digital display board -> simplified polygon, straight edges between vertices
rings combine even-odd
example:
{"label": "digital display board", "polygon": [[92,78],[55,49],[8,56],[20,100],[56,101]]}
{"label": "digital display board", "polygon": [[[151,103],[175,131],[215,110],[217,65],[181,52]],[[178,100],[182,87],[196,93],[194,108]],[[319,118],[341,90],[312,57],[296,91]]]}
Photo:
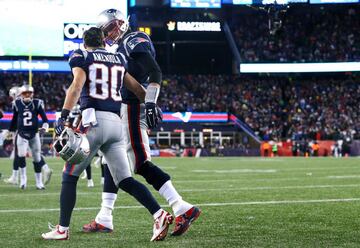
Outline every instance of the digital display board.
{"label": "digital display board", "polygon": [[281,5],[285,5],[293,3],[308,3],[308,0],[253,0],[253,4],[266,5],[275,5],[273,4]]}
{"label": "digital display board", "polygon": [[171,0],[171,7],[176,8],[221,8],[221,0]]}
{"label": "digital display board", "polygon": [[[243,5],[250,5],[254,4],[257,5],[261,5],[276,4],[281,5],[295,3],[308,3],[308,0],[223,0],[223,4]],[[318,0],[320,1],[322,0]],[[355,0],[357,1],[359,0]]]}
{"label": "digital display board", "polygon": [[221,26],[220,22],[177,22],[177,31],[195,31],[200,32],[204,31],[211,32],[220,32],[221,30]]}
{"label": "digital display board", "polygon": [[310,4],[328,4],[345,3],[359,3],[360,1],[358,0],[310,0]]}
{"label": "digital display board", "polygon": [[30,69],[35,72],[71,72],[70,67],[67,61],[61,61],[39,60],[32,60],[31,64],[29,61],[21,60],[0,60],[0,72],[3,71],[29,71],[29,68]]}
{"label": "digital display board", "polygon": [[351,72],[360,71],[360,62],[335,62],[333,63],[253,63],[244,63],[240,64],[240,72],[243,73],[307,73],[330,72]]}
{"label": "digital display board", "polygon": [[59,1],[49,0],[0,0],[0,56],[30,56],[57,56],[62,57],[64,54],[64,24],[69,23],[75,23],[92,24],[96,23],[97,17],[100,12],[109,8],[115,8],[121,10],[127,17],[127,1],[111,0],[92,1],[82,0],[63,0]]}
{"label": "digital display board", "polygon": [[[224,112],[215,112],[209,113],[203,112],[205,113],[199,112],[187,112],[183,113],[179,112],[164,112],[163,115],[163,122],[186,122],[184,123],[191,122],[228,122],[228,113]],[[50,122],[51,122],[55,121],[59,116],[60,118],[60,112],[46,112],[46,114]],[[9,112],[5,112],[4,115],[3,119],[0,120],[0,122],[2,121],[7,122],[11,120],[13,114]]]}

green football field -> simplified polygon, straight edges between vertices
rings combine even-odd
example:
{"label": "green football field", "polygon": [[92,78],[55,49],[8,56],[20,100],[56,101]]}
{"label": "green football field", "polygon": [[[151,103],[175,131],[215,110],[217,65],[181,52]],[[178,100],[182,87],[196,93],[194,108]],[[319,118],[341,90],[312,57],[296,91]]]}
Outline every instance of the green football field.
{"label": "green football field", "polygon": [[[93,176],[96,188],[86,188],[86,180],[80,180],[78,184],[78,198],[71,225],[70,241],[46,241],[41,239],[41,233],[46,232],[48,221],[57,225],[59,210],[59,197],[62,163],[61,159],[47,159],[48,163],[54,170],[52,181],[45,191],[35,190],[32,163],[28,159],[28,175],[29,181],[28,188],[24,191],[0,181],[0,247],[180,247],[351,247],[360,247],[360,160],[356,158],[268,158],[174,158],[170,159],[154,159],[155,163],[172,175],[173,183],[185,200],[200,206],[202,214],[185,235],[180,237],[167,237],[164,242],[149,243],[152,232],[152,218],[145,209],[129,196],[120,192],[114,213],[115,231],[110,234],[82,234],[81,226],[95,217],[99,208],[101,195],[100,178],[100,169],[93,168]],[[0,172],[5,176],[9,175],[11,168],[11,161],[7,159],[0,159]],[[161,204],[167,209],[166,203],[156,192],[152,190]]]}

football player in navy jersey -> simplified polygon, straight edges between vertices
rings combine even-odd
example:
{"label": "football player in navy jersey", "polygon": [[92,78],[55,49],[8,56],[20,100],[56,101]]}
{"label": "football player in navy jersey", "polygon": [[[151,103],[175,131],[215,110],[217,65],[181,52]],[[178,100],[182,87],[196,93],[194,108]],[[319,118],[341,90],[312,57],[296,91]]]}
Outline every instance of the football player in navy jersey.
{"label": "football player in navy jersey", "polygon": [[82,112],[81,126],[85,131],[90,147],[90,155],[79,164],[66,163],[64,167],[60,200],[60,223],[47,233],[43,233],[42,238],[50,240],[62,240],[69,239],[69,228],[71,216],[76,200],[76,187],[79,176],[99,150],[103,153],[115,185],[131,195],[147,209],[153,215],[154,221],[152,241],[162,240],[166,237],[169,226],[173,220],[172,216],[161,208],[147,188],[132,177],[124,145],[124,134],[120,115],[121,97],[120,90],[123,86],[127,87],[141,99],[145,98],[145,90],[126,70],[122,55],[109,53],[104,48],[105,44],[103,32],[98,28],[92,27],[84,33],[83,39],[86,50],[76,50],[71,56],[69,62],[74,78],[67,92],[61,115],[55,127],[56,134],[60,135],[65,129],[64,125],[74,105],[80,100],[80,108]]}
{"label": "football player in navy jersey", "polygon": [[[8,132],[7,136],[8,136],[9,139],[13,138],[14,149],[12,153],[11,157],[13,157],[13,168],[12,175],[8,178],[4,179],[4,183],[10,184],[17,185],[19,180],[19,159],[17,145],[17,131],[13,136],[12,132]],[[41,159],[39,164],[42,168],[43,178],[43,182],[45,185],[49,183],[51,178],[52,172],[52,171],[45,162],[43,156],[41,156]],[[14,86],[9,90],[9,94],[10,98],[14,101],[21,96],[21,87]]]}
{"label": "football player in navy jersey", "polygon": [[[17,136],[15,134],[14,137],[10,131],[10,133],[8,132],[6,136],[7,136],[7,139],[11,139],[13,140],[14,148],[10,157],[14,158],[13,161],[13,169],[12,174],[9,178],[5,178],[4,181],[5,183],[10,184],[17,185],[19,180],[19,175],[18,171],[19,171],[18,159],[16,143]],[[12,100],[13,103],[16,99],[16,98],[20,96],[20,87],[14,86],[9,91],[9,96]]]}
{"label": "football player in navy jersey", "polygon": [[43,160],[41,154],[41,145],[39,133],[39,128],[38,115],[41,116],[43,123],[40,132],[47,132],[49,127],[48,120],[44,110],[44,102],[39,99],[33,98],[34,88],[28,85],[23,85],[20,89],[21,96],[13,101],[13,117],[10,124],[9,132],[13,132],[17,131],[15,142],[15,152],[14,163],[16,163],[20,169],[20,188],[24,190],[27,186],[26,163],[26,155],[28,147],[30,147],[32,155],[35,174],[36,188],[39,189],[45,189],[42,177],[42,168],[48,173],[52,174],[48,166]]}
{"label": "football player in navy jersey", "polygon": [[[197,219],[200,214],[200,209],[185,201],[181,197],[173,186],[169,175],[151,162],[148,133],[148,129],[154,128],[162,118],[161,110],[156,105],[162,79],[162,74],[160,68],[155,59],[155,50],[150,38],[145,32],[132,32],[129,28],[128,20],[119,10],[113,9],[104,10],[99,16],[97,26],[101,28],[105,34],[105,40],[108,45],[118,44],[117,51],[125,55],[125,59],[128,66],[129,73],[134,76],[137,81],[147,89],[147,90],[144,104],[131,92],[123,87],[121,94],[123,98],[123,103],[121,106],[121,113],[124,124],[127,128],[127,135],[128,143],[127,152],[130,164],[136,174],[143,176],[149,184],[153,186],[168,203],[171,206],[176,217],[175,227],[172,233],[175,236],[185,233],[188,229],[191,223]],[[113,229],[112,214],[112,210],[117,197],[117,189],[113,184],[109,174],[105,169],[105,180],[102,198],[101,208],[94,221],[83,226],[83,232],[102,232],[104,228]]]}

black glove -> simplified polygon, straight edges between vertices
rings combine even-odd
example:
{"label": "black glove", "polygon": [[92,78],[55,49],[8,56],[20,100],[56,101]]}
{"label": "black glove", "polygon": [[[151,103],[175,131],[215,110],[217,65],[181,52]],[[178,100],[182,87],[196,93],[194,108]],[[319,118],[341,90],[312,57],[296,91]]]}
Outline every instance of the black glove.
{"label": "black glove", "polygon": [[151,103],[149,102],[145,104],[145,111],[146,121],[149,129],[151,129],[155,128],[158,124],[158,123],[162,121],[162,112],[160,108],[154,103]]}
{"label": "black glove", "polygon": [[56,135],[58,135],[58,136],[62,133],[65,128],[65,124],[66,120],[65,119],[60,117],[56,122],[55,125],[55,127],[54,127]]}
{"label": "black glove", "polygon": [[55,127],[54,127],[56,135],[58,135],[58,136],[62,133],[65,128],[65,127],[67,120],[68,117],[70,113],[70,111],[66,109],[62,109],[61,116],[57,121],[55,124]]}

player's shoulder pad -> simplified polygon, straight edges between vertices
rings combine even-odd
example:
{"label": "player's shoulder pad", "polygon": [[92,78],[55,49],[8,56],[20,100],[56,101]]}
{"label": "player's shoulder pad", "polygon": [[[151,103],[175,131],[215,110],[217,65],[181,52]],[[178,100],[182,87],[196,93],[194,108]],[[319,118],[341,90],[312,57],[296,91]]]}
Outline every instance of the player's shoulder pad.
{"label": "player's shoulder pad", "polygon": [[43,100],[38,98],[33,98],[34,105],[35,104],[38,106],[42,104],[43,102]]}
{"label": "player's shoulder pad", "polygon": [[17,112],[18,110],[18,106],[21,102],[21,99],[20,98],[16,98],[12,103],[12,107],[16,109]]}
{"label": "player's shoulder pad", "polygon": [[75,50],[71,53],[71,54],[69,58],[69,62],[73,59],[77,58],[80,59],[86,60],[88,53],[87,51],[79,49]]}
{"label": "player's shoulder pad", "polygon": [[126,44],[132,51],[138,44],[145,43],[151,43],[151,40],[149,36],[145,33],[140,31],[137,31],[132,33],[126,38],[127,40]]}

